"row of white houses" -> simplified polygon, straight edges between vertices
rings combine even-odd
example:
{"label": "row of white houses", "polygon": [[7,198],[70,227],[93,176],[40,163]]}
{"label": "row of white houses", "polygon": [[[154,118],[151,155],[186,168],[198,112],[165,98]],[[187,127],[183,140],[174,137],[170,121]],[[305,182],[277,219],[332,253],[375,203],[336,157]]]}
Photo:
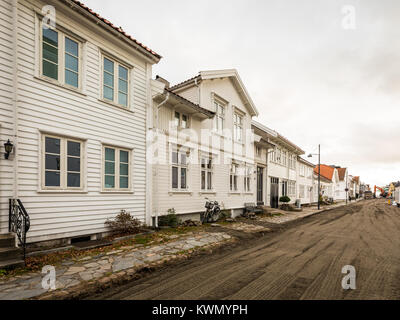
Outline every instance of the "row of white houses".
{"label": "row of white houses", "polygon": [[[303,205],[317,201],[315,166],[302,158],[303,150],[276,132],[253,120],[259,113],[236,70],[203,71],[188,80],[173,86],[161,77],[153,78],[151,67],[162,59],[159,55],[75,0],[3,0],[0,5],[0,148],[9,140],[14,148],[7,158],[1,154],[0,163],[0,234],[9,233],[9,199],[21,199],[32,221],[27,242],[56,240],[87,236],[95,239],[104,235],[106,219],[115,217],[123,208],[149,225],[155,225],[158,216],[166,214],[170,208],[184,217],[196,218],[203,211],[206,198],[219,201],[223,208],[237,215],[247,203],[277,207],[280,195],[288,195],[293,203],[298,198]],[[323,177],[322,182],[327,194],[339,199],[345,190],[334,172],[334,178]]]}

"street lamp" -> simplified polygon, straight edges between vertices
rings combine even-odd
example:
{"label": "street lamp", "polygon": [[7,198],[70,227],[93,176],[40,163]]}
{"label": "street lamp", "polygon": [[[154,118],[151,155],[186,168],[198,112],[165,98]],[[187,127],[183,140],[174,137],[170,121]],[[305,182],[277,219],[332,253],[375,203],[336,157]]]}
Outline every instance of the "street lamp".
{"label": "street lamp", "polygon": [[318,154],[311,154],[311,153],[307,156],[310,158],[314,155],[318,155],[318,211],[320,208],[320,143],[318,146]]}

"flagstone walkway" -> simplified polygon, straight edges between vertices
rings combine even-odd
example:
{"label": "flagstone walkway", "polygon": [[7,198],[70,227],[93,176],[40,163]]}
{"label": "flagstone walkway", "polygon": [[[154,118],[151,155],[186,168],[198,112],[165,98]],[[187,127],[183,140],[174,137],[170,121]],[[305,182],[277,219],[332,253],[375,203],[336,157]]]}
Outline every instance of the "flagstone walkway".
{"label": "flagstone walkway", "polygon": [[[137,245],[122,247],[120,249],[96,256],[92,257],[86,257],[78,261],[68,260],[55,267],[56,273],[56,289],[61,289],[66,292],[73,287],[86,282],[92,282],[97,281],[106,276],[120,273],[125,270],[134,269],[151,265],[152,263],[168,261],[176,258],[180,255],[178,254],[199,248],[218,244],[233,238],[224,232],[200,232],[196,233],[187,234],[182,237],[175,235],[170,236],[171,241],[166,243],[150,246]],[[42,288],[42,280],[45,275],[38,272],[16,276],[7,280],[0,281],[0,300],[18,300],[36,297],[50,291]]]}

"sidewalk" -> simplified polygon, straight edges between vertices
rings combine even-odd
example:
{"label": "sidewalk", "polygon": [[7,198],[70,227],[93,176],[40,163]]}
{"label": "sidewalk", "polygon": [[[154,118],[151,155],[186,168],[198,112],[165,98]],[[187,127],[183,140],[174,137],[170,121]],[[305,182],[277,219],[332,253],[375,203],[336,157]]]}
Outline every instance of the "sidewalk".
{"label": "sidewalk", "polygon": [[[303,211],[299,212],[283,211],[284,210],[275,209],[271,210],[272,216],[267,216],[263,215],[257,216],[257,219],[255,221],[265,222],[277,224],[280,224],[304,218],[315,214],[334,209],[339,207],[346,206],[345,201],[332,205],[321,206],[319,211],[316,206],[308,207],[303,207]],[[360,201],[361,199],[347,203],[348,205]]]}
{"label": "sidewalk", "polygon": [[227,241],[233,240],[231,236],[223,232],[209,232],[202,231],[185,233],[183,236],[175,235],[167,236],[167,240],[160,244],[148,246],[137,244],[130,246],[121,247],[117,250],[102,253],[95,256],[91,256],[85,257],[79,260],[67,260],[55,267],[56,273],[56,291],[50,291],[42,288],[42,280],[45,275],[40,272],[34,272],[20,275],[7,279],[0,280],[0,300],[18,300],[38,297],[47,292],[46,298],[60,298],[69,296],[75,292],[85,290],[91,285],[96,286],[109,284],[121,277],[128,275],[133,276],[136,272],[142,268],[161,264],[168,261],[181,258],[200,248],[205,249],[209,247],[215,246]]}

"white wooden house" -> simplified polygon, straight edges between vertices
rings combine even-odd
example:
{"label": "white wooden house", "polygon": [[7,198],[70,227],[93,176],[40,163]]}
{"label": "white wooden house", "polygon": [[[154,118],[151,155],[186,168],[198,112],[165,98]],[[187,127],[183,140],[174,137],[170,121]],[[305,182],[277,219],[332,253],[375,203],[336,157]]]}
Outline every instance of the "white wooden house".
{"label": "white wooden house", "polygon": [[301,157],[298,157],[298,166],[297,175],[298,173],[297,181],[298,191],[297,189],[298,194],[297,199],[300,199],[302,205],[305,204],[310,204],[314,203],[319,200],[314,196],[313,188],[314,184],[314,176],[313,172],[315,165],[306,160]]}
{"label": "white wooden house", "polygon": [[199,213],[204,212],[204,205],[207,198],[218,201],[223,209],[231,210],[234,216],[242,211],[245,203],[254,201],[256,190],[256,169],[254,163],[254,141],[251,128],[252,117],[257,116],[258,112],[236,70],[216,70],[212,71],[203,71],[193,78],[171,87],[168,82],[160,78],[153,82],[153,120],[149,134],[153,138],[150,142],[153,146],[152,154],[152,218],[172,212],[187,218],[198,219]]}
{"label": "white wooden house", "polygon": [[[31,225],[27,242],[32,242],[85,236],[89,235],[93,238],[105,231],[104,225],[105,219],[115,217],[122,208],[144,221],[146,213],[146,134],[147,108],[151,103],[150,82],[152,76],[152,65],[160,60],[160,56],[77,1],[67,0],[2,0],[0,7],[1,20],[0,49],[0,135],[2,152],[4,143],[9,139],[15,147],[6,161],[1,151],[0,168],[0,234],[9,233],[9,199],[20,199],[30,216]],[[46,24],[49,5],[55,9],[56,16],[55,25]]]}

